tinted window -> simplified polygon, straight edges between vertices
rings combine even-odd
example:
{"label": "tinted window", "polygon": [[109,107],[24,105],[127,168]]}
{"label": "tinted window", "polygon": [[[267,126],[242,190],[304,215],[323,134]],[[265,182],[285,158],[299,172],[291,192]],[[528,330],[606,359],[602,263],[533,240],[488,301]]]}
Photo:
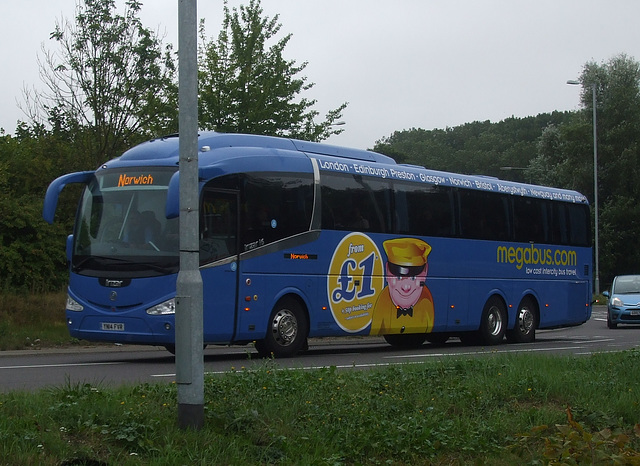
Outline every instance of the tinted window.
{"label": "tinted window", "polygon": [[395,196],[396,232],[400,234],[405,234],[429,236],[453,236],[455,232],[454,209],[452,189],[430,185],[420,185],[413,183],[394,183]]}
{"label": "tinted window", "polygon": [[313,181],[312,174],[268,173],[249,173],[247,174],[229,175],[215,179],[208,183],[206,187],[236,190],[240,191],[240,252],[247,251],[266,244],[309,230],[313,207]]}
{"label": "tinted window", "polygon": [[237,192],[221,191],[206,189],[203,194],[202,204],[200,210],[200,264],[225,258],[237,254]]}
{"label": "tinted window", "polygon": [[246,250],[309,230],[313,207],[313,183],[311,174],[286,174],[282,173],[256,174],[252,173],[243,176],[241,191],[241,214],[242,242]]}
{"label": "tinted window", "polygon": [[502,195],[486,192],[461,190],[458,192],[459,200],[459,206],[461,235],[467,238],[493,240],[507,240],[511,237],[509,233],[510,229],[508,218],[508,208],[507,197]]}
{"label": "tinted window", "polygon": [[548,200],[520,197],[513,197],[514,215],[514,225],[515,241],[522,242],[547,243],[551,241],[551,229],[550,225],[551,217],[551,207]]}
{"label": "tinted window", "polygon": [[590,213],[587,205],[569,204],[567,208],[569,215],[569,228],[570,232],[569,241],[570,245],[583,246],[591,246],[590,223]]}
{"label": "tinted window", "polygon": [[591,246],[590,223],[590,215],[588,206],[580,204],[572,204],[554,203],[552,211],[551,241],[558,244],[580,246]]}
{"label": "tinted window", "polygon": [[347,230],[373,232],[391,232],[391,192],[389,182],[382,179],[346,174],[324,173],[321,180],[322,218],[322,228],[327,229]]}

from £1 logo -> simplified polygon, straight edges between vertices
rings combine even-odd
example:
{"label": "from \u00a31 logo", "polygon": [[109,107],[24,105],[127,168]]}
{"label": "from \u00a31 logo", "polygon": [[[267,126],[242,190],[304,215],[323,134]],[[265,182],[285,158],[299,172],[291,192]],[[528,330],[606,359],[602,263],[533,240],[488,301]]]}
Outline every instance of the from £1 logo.
{"label": "from \u00a31 logo", "polygon": [[368,236],[361,233],[351,233],[343,238],[336,248],[330,263],[327,285],[327,291],[332,314],[337,324],[344,330],[351,333],[362,331],[369,326],[372,320],[373,310],[377,297],[384,287],[384,266],[379,249],[376,245]]}

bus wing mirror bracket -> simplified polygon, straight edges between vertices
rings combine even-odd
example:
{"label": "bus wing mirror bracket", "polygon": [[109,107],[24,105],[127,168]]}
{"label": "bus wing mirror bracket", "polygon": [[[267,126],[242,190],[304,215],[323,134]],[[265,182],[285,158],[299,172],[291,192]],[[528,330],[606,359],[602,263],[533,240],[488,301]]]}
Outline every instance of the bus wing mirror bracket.
{"label": "bus wing mirror bracket", "polygon": [[165,209],[165,215],[167,219],[170,219],[179,217],[179,172],[175,172],[172,176],[169,182],[167,193]]}
{"label": "bus wing mirror bracket", "polygon": [[67,184],[78,183],[86,184],[90,181],[94,174],[94,171],[85,171],[72,173],[59,177],[50,183],[45,196],[42,215],[45,221],[51,224],[53,223],[59,197],[62,190]]}
{"label": "bus wing mirror bracket", "polygon": [[68,262],[71,262],[72,258],[73,248],[73,243],[74,235],[68,235],[66,242],[66,257]]}

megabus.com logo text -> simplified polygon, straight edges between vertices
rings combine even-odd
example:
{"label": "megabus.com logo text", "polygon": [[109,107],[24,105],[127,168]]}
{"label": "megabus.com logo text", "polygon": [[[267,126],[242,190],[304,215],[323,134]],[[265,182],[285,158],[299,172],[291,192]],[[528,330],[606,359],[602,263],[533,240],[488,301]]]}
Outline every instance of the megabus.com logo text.
{"label": "megabus.com logo text", "polygon": [[513,247],[499,246],[497,249],[497,263],[504,263],[515,264],[518,270],[522,269],[523,265],[573,266],[577,266],[577,255],[576,250],[551,249],[536,247],[533,243],[526,247]]}

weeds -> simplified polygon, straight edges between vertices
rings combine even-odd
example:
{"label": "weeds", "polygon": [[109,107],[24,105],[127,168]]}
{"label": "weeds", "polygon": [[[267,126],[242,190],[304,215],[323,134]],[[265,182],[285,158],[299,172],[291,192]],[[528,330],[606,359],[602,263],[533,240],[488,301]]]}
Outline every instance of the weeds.
{"label": "weeds", "polygon": [[[637,360],[638,350],[585,357],[543,357],[531,355],[496,355],[488,358],[438,361],[366,371],[345,371],[329,368],[308,371],[278,369],[274,361],[267,361],[257,370],[240,369],[205,379],[205,427],[198,432],[177,428],[177,392],[174,384],[147,384],[110,389],[89,384],[69,384],[32,394],[17,392],[0,395],[0,464],[89,464],[306,464],[331,465],[378,464],[402,465],[411,464],[640,464],[639,451],[638,398],[627,394],[640,375],[640,365],[625,362]],[[625,392],[627,406],[610,396],[612,392]]]}
{"label": "weeds", "polygon": [[554,465],[603,464],[640,465],[640,453],[633,448],[631,440],[640,438],[640,424],[635,424],[629,433],[624,427],[608,428],[597,431],[586,428],[575,420],[571,407],[566,407],[567,424],[557,424],[552,428],[546,425],[541,425],[533,427],[530,432],[519,436],[519,442],[509,448],[515,451],[521,451],[526,448],[529,452],[541,449],[545,464]]}

